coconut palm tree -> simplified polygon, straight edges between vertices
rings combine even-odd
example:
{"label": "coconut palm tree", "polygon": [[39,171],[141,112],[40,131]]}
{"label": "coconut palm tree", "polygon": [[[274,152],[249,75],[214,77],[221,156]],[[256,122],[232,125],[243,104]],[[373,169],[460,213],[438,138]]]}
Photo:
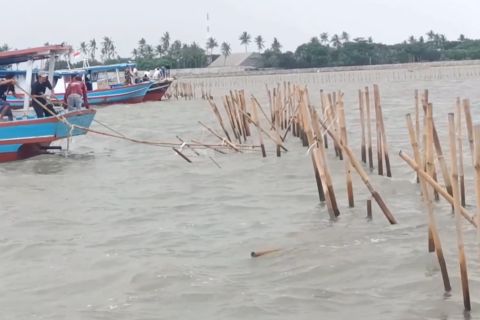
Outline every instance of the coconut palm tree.
{"label": "coconut palm tree", "polygon": [[89,42],[89,49],[92,62],[93,61],[95,61],[97,46],[97,44],[95,39],[91,39]]}
{"label": "coconut palm tree", "polygon": [[138,48],[134,48],[132,51],[133,58],[136,59],[138,58],[139,54],[139,53],[137,49]]}
{"label": "coconut palm tree", "polygon": [[271,48],[274,52],[280,52],[280,51],[282,47],[282,46],[276,37],[274,37],[274,39],[272,43]]}
{"label": "coconut palm tree", "polygon": [[329,37],[328,33],[324,32],[320,34],[320,39],[322,44],[327,45],[328,45],[329,41]]}
{"label": "coconut palm tree", "polygon": [[428,38],[428,41],[433,41],[435,38],[435,32],[432,30],[431,30],[426,34]]}
{"label": "coconut palm tree", "polygon": [[344,42],[349,42],[350,38],[350,36],[347,32],[343,31],[341,35],[341,40]]}
{"label": "coconut palm tree", "polygon": [[416,41],[415,37],[413,35],[409,37],[408,42],[411,44],[415,43]]}
{"label": "coconut palm tree", "polygon": [[206,45],[207,51],[209,48],[210,52],[210,55],[214,54],[213,53],[213,49],[216,47],[218,47],[218,44],[216,40],[212,37],[210,37],[207,41]]}
{"label": "coconut palm tree", "polygon": [[110,60],[114,58],[116,54],[116,48],[113,41],[110,37],[105,36],[101,44],[102,46],[101,50],[102,58],[103,61]]}
{"label": "coconut palm tree", "polygon": [[88,54],[88,47],[85,41],[84,41],[80,43],[80,52],[85,56],[89,55]]}
{"label": "coconut palm tree", "polygon": [[337,48],[341,47],[342,44],[340,38],[337,34],[334,34],[331,39],[330,41],[331,41],[333,47]]}
{"label": "coconut palm tree", "polygon": [[245,31],[240,35],[239,39],[241,43],[241,45],[245,45],[245,52],[248,52],[248,46],[251,42],[251,35]]}
{"label": "coconut palm tree", "polygon": [[221,45],[221,50],[222,54],[224,57],[224,65],[226,64],[226,60],[227,58],[231,53],[231,46],[227,42],[223,42]]}
{"label": "coconut palm tree", "polygon": [[168,51],[170,47],[170,36],[169,32],[165,32],[162,37],[161,39],[163,50],[163,52],[168,52]]}
{"label": "coconut palm tree", "polygon": [[264,46],[265,42],[262,36],[260,35],[258,35],[254,40],[257,46],[258,51],[260,52],[264,49],[265,45]]}

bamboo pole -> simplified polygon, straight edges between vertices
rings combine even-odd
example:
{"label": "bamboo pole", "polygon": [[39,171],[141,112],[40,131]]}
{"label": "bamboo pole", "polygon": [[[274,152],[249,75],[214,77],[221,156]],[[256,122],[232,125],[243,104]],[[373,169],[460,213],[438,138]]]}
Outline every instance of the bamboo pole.
{"label": "bamboo pole", "polygon": [[[332,99],[332,94],[328,94],[327,97],[328,105],[328,109],[330,112],[330,123],[332,127],[334,135],[338,137],[338,123],[336,107],[336,99]],[[343,157],[341,149],[338,143],[334,142],[334,146],[336,155],[338,156],[340,160],[343,160]]]}
{"label": "bamboo pole", "polygon": [[[460,208],[461,206],[460,201],[457,160],[457,148],[455,138],[455,116],[451,112],[449,115],[449,135],[451,155],[453,196],[454,200],[455,222],[457,234],[457,242],[462,286],[464,305],[465,310],[471,311],[470,298],[466,258],[464,247],[462,224],[462,220],[460,214]],[[460,113],[456,116],[460,117]]]}
{"label": "bamboo pole", "polygon": [[380,94],[379,90],[378,85],[374,85],[374,94],[376,91],[376,100],[378,99],[379,122],[379,124],[381,132],[381,136],[382,148],[384,155],[386,171],[387,177],[392,177],[392,176],[389,157],[388,150],[388,146],[385,128],[383,114],[382,107],[380,101]]}
{"label": "bamboo pole", "polygon": [[[475,182],[476,204],[476,221],[477,225],[480,225],[480,124],[476,124],[474,128],[474,154],[475,162],[474,160],[475,176]],[[480,229],[480,228],[477,228],[477,245],[480,250]],[[479,252],[479,259],[480,257],[480,251]]]}
{"label": "bamboo pole", "polygon": [[[326,200],[327,204],[327,208],[331,219],[335,219],[335,215],[332,203],[329,194],[325,195],[324,190],[324,181],[325,177],[324,173],[321,173],[320,170],[323,167],[319,158],[319,154],[314,150],[311,154],[312,163],[313,163],[315,177],[320,201],[322,202]],[[311,123],[307,114],[308,111],[304,100],[301,100],[300,104],[301,106],[300,108],[303,115],[303,123],[308,141],[309,145],[313,148],[318,143],[314,140],[313,129]]]}
{"label": "bamboo pole", "polygon": [[463,102],[465,118],[465,120],[467,128],[467,135],[470,149],[472,157],[472,163],[476,162],[475,161],[475,158],[473,130],[472,118],[471,114],[470,103],[469,99],[464,99]]}
{"label": "bamboo pole", "polygon": [[[257,127],[260,144],[261,148],[262,156],[264,159],[266,156],[266,152],[264,144],[262,135],[262,131]],[[258,114],[255,102],[252,97],[252,112],[253,120],[258,123],[259,123]]]}
{"label": "bamboo pole", "polygon": [[372,201],[373,200],[369,199],[367,201],[367,219],[372,220]]}
{"label": "bamboo pole", "polygon": [[[230,125],[232,129],[235,139],[239,139],[235,124],[234,123],[234,122],[230,108],[228,101],[228,97],[224,95],[223,99],[223,103],[225,111],[229,120]],[[230,139],[228,140],[232,142],[232,140]]]}
{"label": "bamboo pole", "polygon": [[[418,173],[420,177],[425,179],[425,181],[433,187],[449,204],[453,205],[454,201],[452,196],[437,182],[429,175],[425,172],[423,170],[417,163],[404,152],[400,150],[399,155],[413,170],[414,170]],[[465,208],[461,207],[460,212],[464,218],[474,226],[477,227],[477,225],[475,221],[474,216],[469,213]]]}
{"label": "bamboo pole", "polygon": [[[326,109],[327,107],[326,98],[323,90],[320,90],[320,97],[322,113],[321,114],[323,119],[325,120],[327,116],[327,112]],[[325,133],[323,137],[324,143],[324,147],[327,148],[328,148],[328,143],[327,134]]]}
{"label": "bamboo pole", "polygon": [[320,126],[320,122],[316,111],[312,109],[311,114],[311,123],[316,137],[318,142],[315,152],[317,152],[318,156],[317,158],[320,162],[319,172],[321,176],[323,182],[325,183],[324,188],[329,197],[335,217],[339,217],[340,213],[336,199],[331,176],[329,171],[327,159],[322,138],[322,134]]}
{"label": "bamboo pole", "polygon": [[451,180],[447,165],[444,157],[439,137],[432,116],[432,122],[433,138],[435,149],[440,166],[442,174],[442,175],[446,188],[450,195],[453,195],[452,191]]}
{"label": "bamboo pole", "polygon": [[415,123],[417,142],[420,137],[421,137],[420,128],[420,113],[419,98],[419,94],[418,89],[415,89]]}
{"label": "bamboo pole", "polygon": [[[345,119],[344,105],[343,98],[343,93],[339,93],[338,98],[338,113],[340,128],[340,141],[344,146],[348,146],[347,133]],[[349,207],[354,208],[353,182],[352,184],[351,166],[350,161],[347,156],[347,158],[343,159],[346,173],[347,192]]]}
{"label": "bamboo pole", "polygon": [[[423,196],[424,202],[427,208],[427,213],[429,228],[429,240],[431,235],[433,244],[433,248],[436,248],[435,252],[436,252],[440,267],[442,275],[445,291],[449,292],[451,288],[446,264],[440,239],[437,228],[435,217],[433,212],[432,193],[431,189],[428,187],[426,182],[424,178],[420,178],[420,184]],[[420,162],[420,152],[418,146],[418,141],[415,132],[410,114],[407,114],[407,125],[409,133],[410,141],[412,145],[414,152],[415,160],[417,163]],[[430,247],[430,240],[429,242],[429,249]]]}
{"label": "bamboo pole", "polygon": [[382,142],[382,138],[380,124],[380,115],[379,104],[380,104],[378,91],[375,88],[376,88],[374,85],[374,102],[375,114],[376,123],[377,145],[377,167],[378,173],[379,175],[383,175],[383,157]]}
{"label": "bamboo pole", "polygon": [[[342,149],[350,159],[353,166],[359,175],[361,179],[374,198],[384,214],[388,221],[392,224],[398,223],[388,208],[383,200],[380,195],[372,185],[369,179],[367,174],[361,165],[355,157],[353,153],[349,147],[344,145],[340,145]],[[329,134],[332,139],[338,143],[339,143],[338,138],[329,130],[325,123],[321,121],[320,122],[324,128]]]}
{"label": "bamboo pole", "polygon": [[200,121],[198,121],[198,123],[208,130],[211,133],[234,150],[238,152],[242,152],[240,149],[228,140],[225,138],[223,138],[219,135],[212,129],[204,124]]}
{"label": "bamboo pole", "polygon": [[[434,170],[433,143],[433,130],[432,105],[428,103],[427,107],[426,124],[426,171],[429,175],[433,176]],[[430,226],[428,232],[428,244],[429,252],[434,252],[435,250],[434,232]],[[426,199],[430,199],[429,194],[429,189],[421,190],[428,192],[423,196],[428,198]]]}
{"label": "bamboo pole", "polygon": [[464,171],[463,150],[463,146],[462,123],[462,111],[460,98],[457,98],[457,115],[455,118],[456,122],[456,126],[458,155],[458,169],[460,192],[461,204],[464,208],[466,204],[465,193],[465,186]]}
{"label": "bamboo pole", "polygon": [[[271,140],[277,145],[281,145],[280,146],[284,151],[288,152],[288,150],[284,147],[280,137],[272,137],[269,132],[262,128],[259,123],[255,122],[248,114],[244,113],[247,118],[248,119],[257,127]],[[254,97],[254,101],[257,103],[256,99]],[[258,104],[257,105],[258,107]]]}
{"label": "bamboo pole", "polygon": [[363,163],[367,163],[366,146],[365,124],[364,105],[363,93],[362,90],[358,90],[359,102],[360,119],[361,131],[361,158]]}
{"label": "bamboo pole", "polygon": [[370,102],[369,88],[365,86],[365,103],[366,107],[367,135],[367,147],[369,166],[370,170],[373,170],[373,160],[372,139],[371,119]]}
{"label": "bamboo pole", "polygon": [[220,125],[228,140],[231,141],[229,134],[224,125],[223,120],[219,111],[216,105],[213,100],[209,99],[208,100],[213,112],[217,119]]}

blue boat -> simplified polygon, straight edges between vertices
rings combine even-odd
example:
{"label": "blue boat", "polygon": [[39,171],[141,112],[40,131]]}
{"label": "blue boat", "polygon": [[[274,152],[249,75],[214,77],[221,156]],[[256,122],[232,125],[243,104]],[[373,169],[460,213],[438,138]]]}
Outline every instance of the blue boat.
{"label": "blue boat", "polygon": [[[24,96],[23,107],[24,105],[24,116],[19,119],[11,121],[0,121],[0,162],[10,161],[23,159],[43,153],[50,148],[50,144],[54,141],[65,138],[86,134],[94,118],[96,111],[92,109],[82,110],[64,113],[59,115],[43,118],[37,118],[29,110],[30,101],[29,94],[29,90],[31,86],[28,80],[32,78],[33,66],[33,62],[37,60],[49,59],[51,67],[54,65],[55,58],[59,55],[70,52],[72,47],[60,45],[49,46],[22,50],[0,52],[0,65],[4,66],[19,63],[27,62],[26,78],[27,82],[25,85],[27,92]],[[49,71],[49,77],[53,78],[53,66]]]}
{"label": "blue boat", "polygon": [[[136,103],[143,102],[147,93],[154,83],[153,81],[144,82],[132,85],[125,85],[119,82],[119,69],[124,68],[130,64],[118,64],[120,65],[100,66],[89,67],[84,69],[76,69],[55,71],[53,84],[56,100],[51,101],[55,103],[61,103],[64,97],[64,93],[69,82],[73,76],[77,74],[84,75],[88,75],[92,81],[94,87],[92,91],[88,91],[87,96],[90,105],[106,105],[124,103]],[[13,74],[18,81],[24,82],[26,78],[26,71],[20,71],[0,70],[0,77],[4,77],[9,74]],[[21,94],[17,97],[11,95],[7,96],[7,100],[13,108],[21,108],[24,104],[24,98]],[[108,73],[116,70],[118,76],[113,81],[109,78]],[[35,70],[31,73],[35,74]]]}

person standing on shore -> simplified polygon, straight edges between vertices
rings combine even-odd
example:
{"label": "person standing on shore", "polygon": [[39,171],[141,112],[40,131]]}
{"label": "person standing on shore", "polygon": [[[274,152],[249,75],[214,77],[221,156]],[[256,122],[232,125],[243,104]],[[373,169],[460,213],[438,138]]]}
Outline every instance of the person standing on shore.
{"label": "person standing on shore", "polygon": [[66,104],[69,111],[80,110],[83,104],[87,109],[90,108],[88,101],[87,92],[87,88],[80,75],[75,75],[73,79],[69,84],[66,90],[64,97],[64,104]]}

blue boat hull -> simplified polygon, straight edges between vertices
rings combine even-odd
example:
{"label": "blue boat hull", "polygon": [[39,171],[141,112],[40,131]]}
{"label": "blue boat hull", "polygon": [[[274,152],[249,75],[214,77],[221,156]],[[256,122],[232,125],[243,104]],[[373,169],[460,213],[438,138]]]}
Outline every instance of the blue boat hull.
{"label": "blue boat hull", "polygon": [[[140,84],[116,87],[109,89],[90,91],[87,94],[89,105],[106,105],[124,103],[137,103],[142,102],[149,89],[152,86],[153,82],[145,82]],[[7,97],[7,101],[13,109],[23,108],[23,99],[8,95]],[[63,99],[65,94],[56,94],[59,104]]]}
{"label": "blue boat hull", "polygon": [[[19,120],[7,122],[0,122],[0,162],[10,161],[23,159],[43,153],[45,148],[49,146],[51,142],[72,136],[85,135],[87,131],[76,127],[72,131],[69,125],[61,121],[55,117],[48,117],[49,118]],[[67,113],[63,115],[68,122],[79,127],[89,128],[95,116],[95,110],[90,109]]]}

